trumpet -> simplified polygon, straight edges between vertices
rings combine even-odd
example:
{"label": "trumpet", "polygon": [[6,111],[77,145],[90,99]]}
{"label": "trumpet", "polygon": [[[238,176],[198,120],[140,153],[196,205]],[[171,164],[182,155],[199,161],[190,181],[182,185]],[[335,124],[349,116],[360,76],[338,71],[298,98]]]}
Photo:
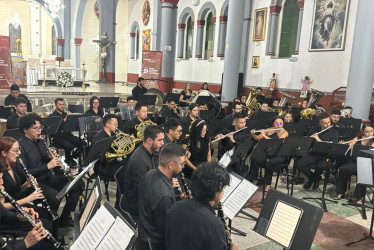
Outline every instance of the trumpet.
{"label": "trumpet", "polygon": [[[64,175],[67,177],[69,176],[70,167],[62,160],[60,156],[57,157],[60,163],[60,167]],[[46,141],[44,140],[42,136],[39,136],[38,140],[39,139],[40,139],[46,147],[49,155],[50,155],[51,158],[57,158],[54,155],[54,153],[51,148],[47,145]]]}
{"label": "trumpet", "polygon": [[[22,159],[20,158],[18,158],[18,160],[22,168],[22,170],[25,175],[27,179],[35,190],[40,189],[40,188],[35,179],[30,173],[26,167]],[[54,221],[59,217],[55,215],[50,208],[50,206],[48,202],[45,197],[42,199],[43,205],[49,214],[51,218],[51,221]]]}
{"label": "trumpet", "polygon": [[[29,213],[26,212],[24,208],[17,203],[15,199],[8,194],[5,190],[0,189],[0,192],[6,199],[10,200],[9,201],[16,210],[34,227],[39,221],[38,220],[34,220]],[[61,243],[56,240],[51,233],[47,230],[45,230],[44,234],[47,234],[47,237],[46,237],[54,246],[57,250],[60,247]]]}

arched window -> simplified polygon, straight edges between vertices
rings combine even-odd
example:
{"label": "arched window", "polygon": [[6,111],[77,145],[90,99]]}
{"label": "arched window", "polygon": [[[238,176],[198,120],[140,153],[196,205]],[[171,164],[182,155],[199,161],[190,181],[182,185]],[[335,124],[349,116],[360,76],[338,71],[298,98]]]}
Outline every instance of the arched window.
{"label": "arched window", "polygon": [[214,23],[212,20],[213,15],[212,12],[210,12],[207,18],[206,24],[205,47],[205,59],[208,59],[212,57],[213,55],[214,34]]}
{"label": "arched window", "polygon": [[191,23],[192,21],[192,20],[190,16],[187,20],[186,25],[186,35],[185,58],[186,59],[192,58],[193,40],[193,28]]}
{"label": "arched window", "polygon": [[10,45],[11,53],[16,53],[17,51],[17,42],[16,44],[17,39],[20,39],[22,42],[21,31],[21,26],[19,25],[15,25],[11,23],[9,23],[9,29]]}
{"label": "arched window", "polygon": [[57,40],[55,27],[56,26],[52,25],[52,37],[51,35],[52,39],[52,55],[56,55],[57,54],[56,51],[57,44],[55,43],[57,43],[56,38]]}
{"label": "arched window", "polygon": [[299,9],[297,5],[297,0],[286,0],[284,4],[283,11],[282,25],[281,32],[279,50],[279,58],[291,57],[295,50],[298,27]]}
{"label": "arched window", "polygon": [[135,59],[139,59],[140,58],[139,55],[139,40],[140,42],[139,37],[139,33],[140,33],[138,29],[137,28],[136,35],[136,39],[135,41],[136,45],[135,49],[136,47],[135,55]]}
{"label": "arched window", "polygon": [[139,26],[137,22],[134,22],[131,27],[130,38],[130,59],[135,59],[133,60],[139,59]]}

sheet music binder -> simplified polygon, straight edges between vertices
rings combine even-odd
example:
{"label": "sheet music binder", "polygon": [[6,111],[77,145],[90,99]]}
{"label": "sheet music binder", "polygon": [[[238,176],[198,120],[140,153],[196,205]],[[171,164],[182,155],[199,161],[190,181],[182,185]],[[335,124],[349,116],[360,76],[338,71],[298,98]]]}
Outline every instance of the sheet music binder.
{"label": "sheet music binder", "polygon": [[[126,250],[131,248],[135,241],[138,235],[137,231],[130,224],[107,200],[95,214],[88,224],[83,230],[78,238],[71,247],[70,250],[101,249],[121,249]],[[100,226],[99,230],[97,230],[96,226]],[[118,233],[120,237],[112,237],[118,235]],[[99,224],[101,220],[103,223]],[[93,232],[96,235],[92,235]]]}

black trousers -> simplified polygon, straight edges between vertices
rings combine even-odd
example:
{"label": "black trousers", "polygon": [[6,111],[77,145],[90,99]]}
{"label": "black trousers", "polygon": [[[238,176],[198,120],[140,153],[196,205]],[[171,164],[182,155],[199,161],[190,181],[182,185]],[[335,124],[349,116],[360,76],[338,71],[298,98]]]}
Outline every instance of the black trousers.
{"label": "black trousers", "polygon": [[[348,182],[352,175],[357,175],[357,162],[353,161],[351,161],[347,163],[342,165],[339,169],[339,173],[338,175],[336,188],[335,190],[337,194],[345,194],[345,193],[347,189]],[[357,197],[358,200],[363,198],[365,195],[366,191],[366,187],[358,184],[355,189],[354,192],[354,197]]]}
{"label": "black trousers", "polygon": [[262,161],[258,161],[254,160],[250,172],[250,180],[255,180],[256,178],[257,180],[259,167],[264,167],[265,169],[265,185],[271,185],[272,177],[274,171],[278,171],[280,168],[284,167],[284,165],[287,161],[287,157],[283,156],[270,156],[268,162]]}
{"label": "black trousers", "polygon": [[63,148],[65,151],[65,155],[66,159],[70,159],[75,158],[71,154],[74,149],[75,148],[79,148],[80,153],[81,152],[83,151],[83,146],[86,146],[86,143],[77,137],[70,133],[61,133],[53,136],[53,143],[57,146]]}
{"label": "black trousers", "polygon": [[[43,191],[43,193],[51,207],[52,210],[57,211],[61,201],[55,197],[64,187],[68,183],[68,179],[64,176],[60,175],[54,175],[49,178],[44,180],[38,181],[39,185]],[[68,215],[75,210],[77,204],[81,193],[85,185],[81,182],[74,186],[67,196],[65,205],[62,213],[60,217],[63,217]]]}
{"label": "black trousers", "polygon": [[[298,169],[306,176],[310,179],[312,180],[316,180],[320,179],[320,176],[325,169],[327,164],[326,157],[321,156],[321,155],[314,154],[310,154],[306,156],[299,159],[297,163],[294,167]],[[310,169],[315,169],[314,174]]]}

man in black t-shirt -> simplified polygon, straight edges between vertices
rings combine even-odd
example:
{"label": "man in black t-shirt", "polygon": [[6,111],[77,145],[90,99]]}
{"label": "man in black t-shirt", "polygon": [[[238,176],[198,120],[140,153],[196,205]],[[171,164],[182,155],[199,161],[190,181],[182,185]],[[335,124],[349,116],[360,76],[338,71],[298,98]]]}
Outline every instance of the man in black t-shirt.
{"label": "man in black t-shirt", "polygon": [[[20,94],[20,89],[18,85],[15,84],[10,87],[10,94],[5,98],[4,102],[4,106],[7,106],[14,105],[14,100],[19,97],[21,97],[25,99],[27,103],[27,112],[32,112],[32,106],[30,102],[26,96],[22,94]],[[11,109],[8,110],[12,111]]]}
{"label": "man in black t-shirt", "polygon": [[12,116],[8,117],[7,122],[7,129],[14,129],[18,128],[18,121],[20,117],[26,114],[27,114],[27,102],[24,98],[20,97],[19,97],[14,100],[14,107],[15,111]]}
{"label": "man in black t-shirt", "polygon": [[132,90],[132,95],[134,99],[134,100],[138,100],[139,96],[143,94],[147,93],[147,89],[144,86],[142,81],[145,79],[143,77],[139,77],[137,81],[137,86],[135,86]]}

